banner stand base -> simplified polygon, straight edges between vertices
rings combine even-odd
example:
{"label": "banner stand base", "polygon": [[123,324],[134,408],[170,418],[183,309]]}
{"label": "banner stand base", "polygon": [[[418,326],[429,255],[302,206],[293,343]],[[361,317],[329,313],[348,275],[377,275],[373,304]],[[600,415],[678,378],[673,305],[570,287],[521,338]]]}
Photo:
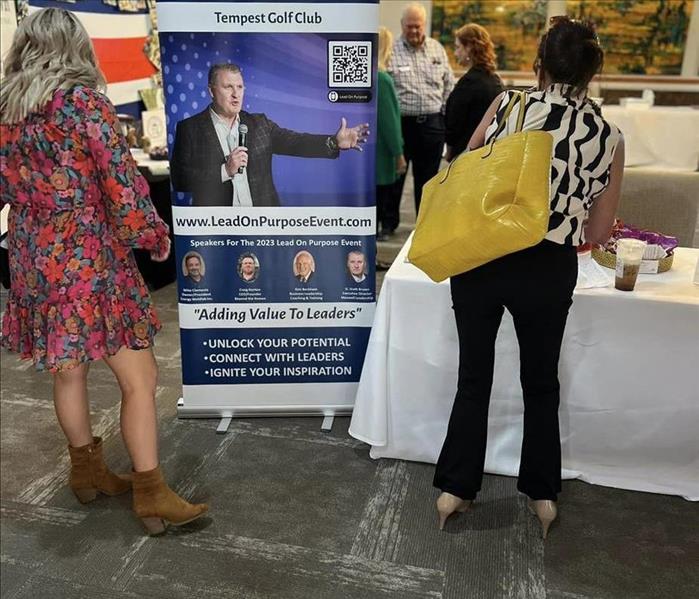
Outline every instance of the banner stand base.
{"label": "banner stand base", "polygon": [[228,430],[229,427],[232,420],[232,415],[228,416],[223,416],[220,421],[216,429],[216,434],[225,434]]}
{"label": "banner stand base", "polygon": [[304,417],[315,416],[323,418],[320,429],[323,433],[332,431],[335,416],[351,415],[353,406],[339,405],[321,407],[309,406],[240,406],[234,410],[229,407],[225,408],[218,406],[185,406],[184,398],[179,397],[177,404],[177,418],[220,419],[216,429],[216,433],[225,434],[230,426],[233,418],[266,417]]}
{"label": "banner stand base", "polygon": [[325,414],[321,426],[321,432],[330,432],[332,429],[334,421],[334,414]]}

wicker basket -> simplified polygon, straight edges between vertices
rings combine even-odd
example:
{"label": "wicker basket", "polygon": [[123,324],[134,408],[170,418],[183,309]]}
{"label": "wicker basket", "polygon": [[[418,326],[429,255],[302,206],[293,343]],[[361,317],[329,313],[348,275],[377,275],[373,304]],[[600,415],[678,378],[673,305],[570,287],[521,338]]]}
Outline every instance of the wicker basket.
{"label": "wicker basket", "polygon": [[[616,254],[597,248],[592,248],[591,253],[594,260],[601,265],[614,270],[616,266]],[[670,255],[658,260],[657,273],[661,273],[667,271],[671,268],[673,262],[674,254],[670,254]],[[645,260],[642,262],[657,262],[655,261]]]}

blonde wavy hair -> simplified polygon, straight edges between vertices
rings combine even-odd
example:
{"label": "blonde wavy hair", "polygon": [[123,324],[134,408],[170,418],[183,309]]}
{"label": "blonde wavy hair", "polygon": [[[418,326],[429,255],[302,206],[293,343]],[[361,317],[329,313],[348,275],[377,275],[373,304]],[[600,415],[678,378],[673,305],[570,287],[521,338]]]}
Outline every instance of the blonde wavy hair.
{"label": "blonde wavy hair", "polygon": [[378,69],[381,71],[386,71],[388,63],[392,57],[393,36],[390,30],[383,26],[378,29],[378,40],[379,44],[378,49]]}
{"label": "blonde wavy hair", "polygon": [[478,24],[473,23],[469,23],[456,30],[455,35],[463,46],[470,46],[471,50],[471,60],[472,66],[477,66],[492,74],[496,69],[496,55],[494,45],[487,30]]}
{"label": "blonde wavy hair", "polygon": [[67,89],[80,85],[102,91],[106,89],[105,79],[98,67],[93,46],[88,34],[83,26],[71,12],[58,8],[46,8],[31,14],[22,21],[15,32],[12,44],[7,54],[5,75],[0,92],[0,120],[4,123],[16,123],[25,119],[29,114],[42,108],[58,89]]}

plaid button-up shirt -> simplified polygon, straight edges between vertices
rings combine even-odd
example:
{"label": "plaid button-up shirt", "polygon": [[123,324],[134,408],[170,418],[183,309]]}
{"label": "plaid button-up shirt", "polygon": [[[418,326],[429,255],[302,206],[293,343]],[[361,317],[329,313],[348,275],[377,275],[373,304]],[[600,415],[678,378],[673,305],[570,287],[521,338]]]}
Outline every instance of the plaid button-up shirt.
{"label": "plaid button-up shirt", "polygon": [[429,37],[425,37],[425,42],[418,48],[414,48],[402,36],[394,42],[392,59],[386,69],[394,81],[402,116],[417,116],[444,112],[447,100],[454,86],[454,78],[445,49],[439,42]]}

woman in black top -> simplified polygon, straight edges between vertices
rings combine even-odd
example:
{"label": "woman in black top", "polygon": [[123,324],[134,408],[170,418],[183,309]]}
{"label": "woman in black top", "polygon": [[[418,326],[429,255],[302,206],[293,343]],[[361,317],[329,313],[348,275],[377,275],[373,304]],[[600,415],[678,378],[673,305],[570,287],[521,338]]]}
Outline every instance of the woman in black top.
{"label": "woman in black top", "polygon": [[467,69],[454,88],[447,101],[445,118],[446,126],[447,160],[451,160],[465,150],[468,142],[494,98],[503,91],[502,83],[495,71],[495,53],[493,44],[487,31],[477,24],[471,23],[463,26],[455,32],[455,56],[459,64]]}

